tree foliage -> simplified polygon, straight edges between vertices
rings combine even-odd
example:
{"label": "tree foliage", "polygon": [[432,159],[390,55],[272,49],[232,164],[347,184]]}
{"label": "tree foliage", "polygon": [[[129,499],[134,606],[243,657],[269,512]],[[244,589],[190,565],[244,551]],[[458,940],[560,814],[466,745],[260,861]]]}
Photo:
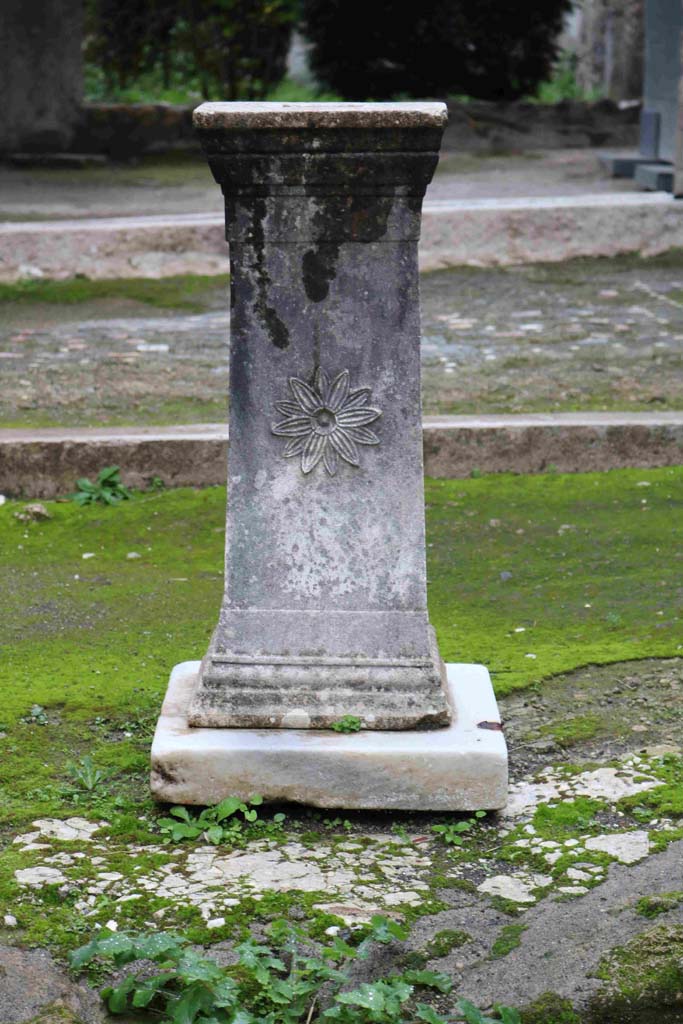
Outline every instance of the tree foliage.
{"label": "tree foliage", "polygon": [[392,0],[376,0],[370,4],[352,0],[302,0],[304,33],[312,44],[311,59],[313,70],[321,84],[340,92],[347,100],[386,99],[396,96],[427,97],[461,94],[490,100],[513,99],[533,92],[539,83],[547,78],[558,53],[557,40],[564,14],[571,8],[571,0],[531,0],[523,4],[504,3],[499,0],[423,0],[418,4],[397,4]]}
{"label": "tree foliage", "polygon": [[198,78],[204,97],[230,100],[262,98],[284,76],[291,32],[298,6],[296,0],[88,0],[88,57],[102,68],[110,84],[123,88],[141,74],[160,68],[166,85],[173,70],[180,70],[189,78]]}

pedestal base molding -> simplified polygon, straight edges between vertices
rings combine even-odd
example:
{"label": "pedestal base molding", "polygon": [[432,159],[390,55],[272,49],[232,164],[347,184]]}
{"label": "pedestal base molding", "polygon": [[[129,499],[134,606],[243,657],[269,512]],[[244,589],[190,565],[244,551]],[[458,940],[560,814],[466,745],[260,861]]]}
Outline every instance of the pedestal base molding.
{"label": "pedestal base molding", "polygon": [[258,792],[266,801],[291,801],[315,806],[354,809],[449,810],[499,809],[507,800],[507,751],[489,675],[481,665],[447,664],[448,695],[454,711],[453,722],[445,728],[405,732],[365,730],[352,734],[306,729],[196,728],[188,726],[188,709],[197,686],[200,661],[178,664],[173,670],[152,746],[152,792],[156,800],[182,804],[211,805],[232,794],[244,798]]}

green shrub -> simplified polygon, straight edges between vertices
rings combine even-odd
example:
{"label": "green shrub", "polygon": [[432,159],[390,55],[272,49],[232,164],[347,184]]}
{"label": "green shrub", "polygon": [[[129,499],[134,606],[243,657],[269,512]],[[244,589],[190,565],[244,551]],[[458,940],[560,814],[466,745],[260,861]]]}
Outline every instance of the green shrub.
{"label": "green shrub", "polygon": [[284,76],[291,33],[296,14],[296,0],[139,0],[88,0],[88,41],[86,57],[104,72],[108,93],[124,89],[131,81],[159,70],[166,90],[180,78],[197,85],[204,98],[231,100],[263,98]]}

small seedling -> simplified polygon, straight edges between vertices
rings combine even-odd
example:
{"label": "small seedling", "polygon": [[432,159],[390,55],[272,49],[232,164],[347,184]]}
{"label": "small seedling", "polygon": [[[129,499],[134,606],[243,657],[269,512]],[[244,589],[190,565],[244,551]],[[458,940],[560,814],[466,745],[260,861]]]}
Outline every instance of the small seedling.
{"label": "small seedling", "polygon": [[112,466],[101,469],[94,484],[88,478],[80,478],[77,482],[77,492],[72,495],[72,500],[79,505],[93,504],[98,502],[109,505],[116,505],[122,501],[131,498],[131,492],[121,483],[119,466]]}
{"label": "small seedling", "polygon": [[485,811],[479,810],[471,818],[452,823],[436,825],[432,826],[432,831],[441,837],[446,844],[453,846],[461,847],[464,842],[464,834],[470,832],[477,823],[478,820],[483,818],[487,815]]}
{"label": "small seedling", "polygon": [[337,721],[331,724],[331,729],[340,733],[352,733],[360,731],[362,727],[362,722],[359,717],[348,714],[345,715]]}
{"label": "small seedling", "polygon": [[[242,831],[245,822],[250,824],[257,821],[258,813],[254,808],[262,804],[263,798],[256,793],[246,803],[235,797],[227,798],[214,807],[206,808],[198,815],[192,815],[185,806],[174,806],[169,812],[172,817],[163,818],[159,820],[160,831],[168,836],[170,841],[177,842],[201,837],[206,841],[214,845],[237,838]],[[286,816],[281,812],[273,815],[270,825],[279,829]]]}
{"label": "small seedling", "polygon": [[40,705],[34,704],[31,708],[29,713],[22,717],[21,721],[27,724],[45,726],[49,724],[48,716],[44,708]]}
{"label": "small seedling", "polygon": [[79,785],[85,790],[92,793],[99,785],[107,779],[108,775],[103,771],[95,766],[91,757],[87,755],[80,759],[78,763],[71,763],[67,764],[67,771],[75,781]]}
{"label": "small seedling", "polygon": [[323,825],[328,829],[332,829],[340,827],[349,832],[353,827],[352,822],[347,819],[343,819],[338,817],[332,819],[328,818],[323,819]]}

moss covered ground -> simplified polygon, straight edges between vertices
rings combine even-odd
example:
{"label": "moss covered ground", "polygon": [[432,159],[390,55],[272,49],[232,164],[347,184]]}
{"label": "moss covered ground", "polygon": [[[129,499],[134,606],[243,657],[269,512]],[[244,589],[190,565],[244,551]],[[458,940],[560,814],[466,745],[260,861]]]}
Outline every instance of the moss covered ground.
{"label": "moss covered ground", "polygon": [[[218,612],[222,587],[225,489],[143,492],[114,508],[45,502],[50,519],[25,524],[14,517],[24,504],[8,501],[0,506],[0,652],[3,699],[0,729],[0,905],[19,914],[20,932],[0,934],[0,939],[49,946],[62,954],[114,914],[123,926],[146,926],[167,911],[166,925],[185,928],[196,942],[240,935],[247,922],[302,911],[318,932],[337,920],[325,892],[269,892],[259,901],[243,896],[224,927],[209,932],[196,907],[174,904],[160,891],[122,904],[101,891],[90,919],[77,906],[95,874],[94,861],[71,861],[68,885],[18,890],[14,872],[32,865],[65,863],[13,842],[17,833],[31,832],[37,819],[80,817],[107,823],[86,851],[106,859],[106,871],[119,873],[134,896],[133,878],[159,878],[168,864],[186,862],[165,845],[147,783],[150,738],[172,665],[202,655]],[[591,663],[674,656],[680,652],[683,468],[584,475],[529,477],[500,476],[426,483],[429,601],[443,654],[450,661],[482,661],[490,666],[497,691],[502,695]],[[338,866],[348,839],[379,851],[365,872],[367,884],[376,884],[382,875],[381,856],[406,857],[386,834],[401,836],[401,820],[381,821],[377,840],[358,838],[354,822],[325,813],[288,811],[286,826],[276,828],[268,811],[248,842],[269,841],[315,848]],[[555,806],[541,804],[531,822],[540,842],[601,833],[613,819],[601,800],[578,795]],[[433,862],[429,887],[400,911],[407,920],[441,911],[448,886],[474,891],[482,868],[471,850],[444,849]],[[660,787],[622,801],[631,829],[662,814],[680,818],[680,765],[675,759],[657,769]],[[497,849],[498,871],[548,871],[542,852],[519,847],[525,832],[517,827]],[[524,939],[524,926],[503,916],[498,923],[492,955],[506,959]],[[470,948],[467,933],[442,926],[423,952],[431,958]],[[494,833],[488,824],[467,843],[485,858]],[[563,884],[563,872],[573,863],[568,853],[552,867],[553,885]],[[407,863],[406,889],[428,869]],[[600,865],[610,857],[595,851],[581,857]],[[674,829],[662,837],[661,849],[681,835]],[[93,771],[103,774],[91,787]]]}
{"label": "moss covered ground", "polygon": [[[20,505],[7,501],[0,509],[2,672],[6,684],[2,712],[2,819],[18,825],[53,806],[55,779],[68,781],[67,764],[90,752],[98,765],[132,778],[143,793],[150,732],[173,664],[202,656],[218,612],[222,587],[225,490],[211,488],[141,494],[115,508],[48,502],[49,521],[25,524],[13,517]],[[499,695],[585,664],[674,655],[681,649],[683,529],[683,468],[567,476],[496,476],[464,481],[427,481],[429,606],[445,659],[488,664]],[[46,725],[30,709],[43,708]]]}
{"label": "moss covered ground", "polygon": [[112,299],[138,303],[160,309],[199,312],[205,308],[207,295],[212,298],[216,291],[226,288],[229,279],[227,275],[178,275],[160,279],[138,278],[125,278],[98,280],[76,277],[62,280],[44,279],[26,279],[12,283],[0,283],[0,306],[25,306],[31,304],[72,306]]}

